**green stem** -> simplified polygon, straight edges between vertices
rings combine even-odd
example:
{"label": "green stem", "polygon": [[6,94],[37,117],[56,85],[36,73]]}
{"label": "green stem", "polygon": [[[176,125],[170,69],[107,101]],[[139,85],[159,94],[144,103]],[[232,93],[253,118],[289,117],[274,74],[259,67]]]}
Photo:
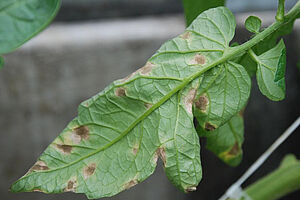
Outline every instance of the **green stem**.
{"label": "green stem", "polygon": [[287,14],[282,21],[276,21],[271,25],[263,31],[259,33],[254,37],[250,40],[244,43],[239,46],[233,47],[228,48],[224,53],[224,55],[219,59],[212,63],[207,66],[203,67],[200,71],[191,76],[187,78],[187,82],[189,82],[193,80],[202,74],[206,71],[212,68],[229,60],[238,55],[244,54],[246,52],[254,46],[262,41],[267,37],[276,31],[281,27],[290,22],[296,19],[297,16],[300,12],[300,0],[298,0],[298,1],[294,6]]}
{"label": "green stem", "polygon": [[285,0],[279,0],[278,5],[277,13],[276,18],[277,21],[282,21],[284,20],[285,8]]}
{"label": "green stem", "polygon": [[293,156],[289,154],[284,160],[280,167],[276,170],[270,174],[245,189],[246,193],[254,200],[275,200],[280,198],[296,190],[300,189],[300,162]]}

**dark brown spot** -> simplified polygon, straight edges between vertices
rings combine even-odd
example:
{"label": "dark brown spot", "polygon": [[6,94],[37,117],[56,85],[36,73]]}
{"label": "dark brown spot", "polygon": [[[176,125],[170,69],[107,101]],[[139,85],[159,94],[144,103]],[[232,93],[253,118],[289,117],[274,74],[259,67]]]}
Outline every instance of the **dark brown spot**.
{"label": "dark brown spot", "polygon": [[150,63],[152,62],[147,62],[145,66],[144,66],[139,70],[142,75],[147,75],[151,72],[153,67],[154,67],[154,64]]}
{"label": "dark brown spot", "polygon": [[205,122],[205,130],[210,131],[212,131],[216,129],[217,128],[213,125],[207,122],[206,124]]}
{"label": "dark brown spot", "polygon": [[80,136],[81,139],[86,140],[89,138],[89,130],[87,126],[81,126],[79,127],[75,129],[74,128],[74,133],[79,136]]}
{"label": "dark brown spot", "polygon": [[41,161],[37,161],[34,165],[29,171],[40,171],[49,170],[49,167],[44,163],[46,162]]}
{"label": "dark brown spot", "polygon": [[159,156],[157,157],[161,157],[160,158],[163,162],[164,166],[166,166],[166,156],[165,149],[161,147],[157,149],[156,154]]}
{"label": "dark brown spot", "polygon": [[204,56],[200,54],[196,54],[195,56],[190,63],[191,64],[198,64],[202,65],[206,63],[206,59],[205,56]]}
{"label": "dark brown spot", "polygon": [[121,88],[117,88],[115,91],[116,96],[122,97],[120,96],[126,96],[126,90],[125,89],[120,87]]}
{"label": "dark brown spot", "polygon": [[67,184],[67,187],[63,190],[66,192],[75,192],[76,186],[76,180],[69,180]]}
{"label": "dark brown spot", "polygon": [[144,103],[144,106],[148,109],[152,107],[152,104],[148,103]]}
{"label": "dark brown spot", "polygon": [[138,181],[135,179],[134,179],[130,181],[126,183],[125,183],[123,187],[125,188],[123,189],[128,189],[138,184]]}
{"label": "dark brown spot", "polygon": [[62,145],[60,144],[56,144],[56,147],[65,154],[70,154],[72,150],[72,146],[63,144]]}
{"label": "dark brown spot", "polygon": [[186,32],[180,36],[182,39],[189,39],[190,37],[191,32],[190,34],[190,32]]}
{"label": "dark brown spot", "polygon": [[236,142],[232,148],[228,153],[229,155],[234,156],[238,155],[240,151],[240,148],[237,142]]}
{"label": "dark brown spot", "polygon": [[206,111],[208,103],[209,103],[208,98],[204,95],[202,95],[202,97],[201,95],[195,103],[196,108],[201,110],[202,111]]}
{"label": "dark brown spot", "polygon": [[85,178],[86,179],[92,175],[94,174],[96,168],[96,164],[94,163],[92,163],[90,164],[84,168],[83,173],[83,174]]}
{"label": "dark brown spot", "polygon": [[184,102],[187,112],[190,112],[188,113],[192,114],[192,106],[196,93],[196,89],[192,88],[185,97]]}
{"label": "dark brown spot", "polygon": [[187,193],[191,192],[196,191],[197,188],[194,186],[190,187],[189,187],[185,189],[186,194]]}

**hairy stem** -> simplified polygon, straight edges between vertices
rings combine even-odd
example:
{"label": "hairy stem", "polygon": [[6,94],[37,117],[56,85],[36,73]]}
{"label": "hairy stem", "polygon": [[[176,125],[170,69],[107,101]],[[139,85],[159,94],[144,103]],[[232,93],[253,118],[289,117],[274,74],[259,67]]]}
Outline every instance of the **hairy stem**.
{"label": "hairy stem", "polygon": [[270,174],[246,188],[246,193],[254,200],[275,200],[288,194],[299,189],[300,189],[300,163],[294,156],[288,155],[284,160],[281,166],[276,170]]}

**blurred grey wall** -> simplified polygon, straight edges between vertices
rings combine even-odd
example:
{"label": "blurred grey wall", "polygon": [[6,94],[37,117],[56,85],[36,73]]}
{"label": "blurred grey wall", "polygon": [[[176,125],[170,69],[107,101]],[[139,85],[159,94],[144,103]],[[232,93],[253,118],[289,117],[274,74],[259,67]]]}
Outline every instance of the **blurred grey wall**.
{"label": "blurred grey wall", "polygon": [[[17,200],[57,200],[62,199],[69,200],[85,199],[84,195],[67,194],[53,195],[46,195],[38,193],[13,194],[8,191],[10,184],[25,173],[47,146],[76,114],[77,107],[79,103],[100,91],[113,80],[124,77],[144,64],[147,60],[164,41],[181,33],[184,29],[183,15],[171,15],[162,17],[143,17],[134,19],[68,23],[64,22],[56,23],[14,53],[5,56],[6,65],[0,72],[0,128],[1,132],[0,147],[0,199]],[[143,183],[111,199],[117,200],[122,199],[166,200],[201,199],[205,200],[216,199],[250,166],[257,158],[300,114],[300,73],[296,67],[296,62],[300,60],[300,28],[299,23],[294,32],[285,39],[288,50],[287,83],[287,98],[281,102],[271,102],[260,94],[254,81],[251,98],[245,114],[245,155],[242,164],[235,168],[228,167],[204,148],[205,141],[201,141],[202,145],[201,153],[203,168],[203,179],[196,192],[186,195],[182,194],[169,183],[160,166],[154,175]],[[247,183],[251,183],[277,167],[280,161],[286,153],[293,153],[300,157],[299,144],[300,132],[298,129],[289,140],[280,147],[267,162]],[[242,14],[237,17],[238,27],[236,41],[244,41],[249,37],[249,33],[242,28],[243,21],[248,14]],[[274,19],[274,13],[260,13],[264,21],[268,23]],[[300,199],[299,192],[284,198],[291,200]]]}

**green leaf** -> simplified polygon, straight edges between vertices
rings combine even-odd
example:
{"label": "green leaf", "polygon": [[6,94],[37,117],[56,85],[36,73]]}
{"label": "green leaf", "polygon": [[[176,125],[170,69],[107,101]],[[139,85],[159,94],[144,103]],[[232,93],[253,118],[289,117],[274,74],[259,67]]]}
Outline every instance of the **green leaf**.
{"label": "green leaf", "polygon": [[189,26],[197,16],[201,13],[206,10],[220,6],[224,6],[225,4],[225,0],[208,0],[210,1],[204,0],[183,0],[183,2],[185,17],[187,26]]}
{"label": "green leaf", "polygon": [[259,33],[261,26],[262,22],[261,22],[260,18],[259,18],[256,16],[250,16],[246,19],[245,24],[245,26],[247,30],[253,33]]}
{"label": "green leaf", "polygon": [[2,69],[4,65],[4,59],[1,55],[0,57],[0,69]]}
{"label": "green leaf", "polygon": [[226,123],[230,118],[241,110],[246,104],[250,94],[251,83],[250,78],[246,71],[244,67],[238,64],[231,62],[227,62],[214,68],[202,75],[201,80],[194,106],[194,114],[200,126],[204,129],[208,131],[212,131],[216,129]]}
{"label": "green leaf", "polygon": [[242,116],[240,114],[236,114],[238,115],[233,116],[229,121],[222,126],[215,130],[216,131],[208,132],[206,135],[207,139],[206,148],[211,151],[217,156],[224,162],[232,166],[236,166],[241,162],[242,158],[242,145],[244,138],[243,133],[244,135],[244,124]]}
{"label": "green leaf", "polygon": [[[90,99],[80,104],[77,117],[73,120],[44,152],[30,171],[12,185],[11,191],[15,192],[30,191],[39,191],[47,193],[56,193],[68,191],[79,193],[84,193],[91,199],[112,196],[141,182],[152,174],[156,166],[157,158],[160,157],[163,161],[166,173],[170,181],[181,190],[185,192],[194,191],[201,179],[200,147],[198,136],[193,123],[194,116],[192,110],[196,94],[207,89],[211,97],[218,95],[213,90],[218,88],[213,86],[207,87],[198,84],[207,84],[207,80],[214,80],[220,89],[221,94],[226,99],[211,99],[209,106],[212,111],[216,109],[212,105],[222,110],[215,113],[210,112],[208,119],[213,119],[215,124],[220,125],[228,119],[242,106],[249,95],[250,85],[250,79],[243,67],[230,61],[230,58],[235,56],[235,51],[230,51],[229,43],[234,36],[235,24],[234,16],[227,8],[219,7],[203,12],[182,35],[167,42],[150,58],[144,67],[125,78],[114,82],[101,92]],[[223,87],[220,82],[224,83],[233,89]],[[225,120],[219,120],[222,116]]]}
{"label": "green leaf", "polygon": [[275,47],[264,53],[258,56],[253,53],[252,54],[253,59],[257,62],[257,70],[256,75],[259,88],[262,93],[270,99],[274,101],[278,101],[285,98],[285,79],[286,57],[286,52],[285,45],[282,39]]}
{"label": "green leaf", "polygon": [[0,54],[8,53],[14,50],[36,35],[44,29],[52,20],[55,16],[59,9],[61,1],[59,0],[0,0],[0,45]]}

